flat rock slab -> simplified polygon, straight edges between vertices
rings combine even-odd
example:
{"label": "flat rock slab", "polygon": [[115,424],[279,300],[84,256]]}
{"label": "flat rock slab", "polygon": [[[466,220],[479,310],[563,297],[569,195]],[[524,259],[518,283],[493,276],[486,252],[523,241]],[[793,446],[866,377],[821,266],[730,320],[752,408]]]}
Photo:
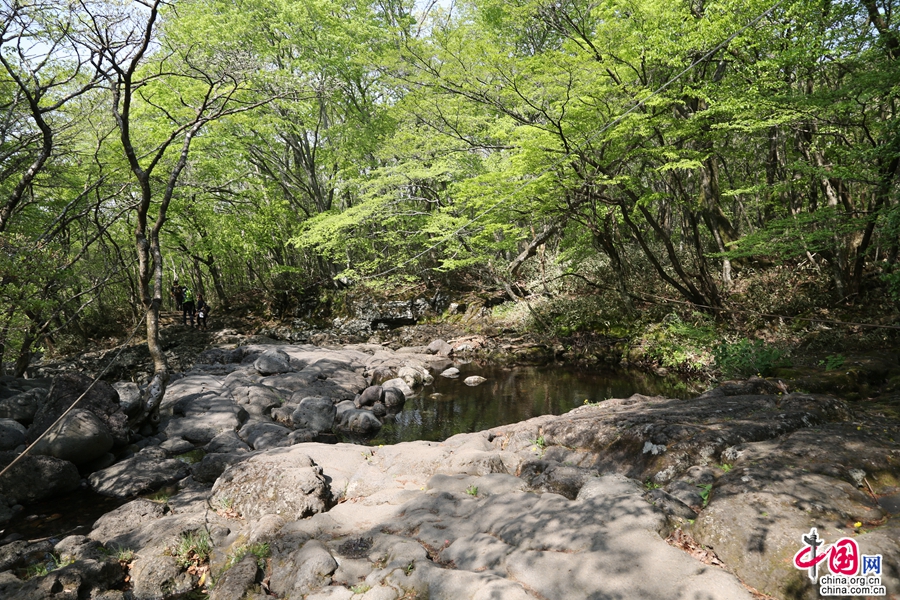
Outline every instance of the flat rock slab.
{"label": "flat rock slab", "polygon": [[120,462],[112,466],[92,474],[88,480],[93,490],[102,495],[124,498],[155,490],[164,485],[180,480],[189,474],[189,466],[180,460],[164,458],[154,453],[139,453],[133,457]]}
{"label": "flat rock slab", "polygon": [[848,419],[850,412],[846,403],[831,397],[804,394],[711,396],[686,401],[636,394],[629,398],[608,400],[594,406],[579,407],[564,415],[540,417],[512,425],[494,428],[495,443],[513,451],[532,450],[540,439],[539,458],[605,472],[614,471],[642,481],[652,479],[658,483],[667,483],[692,466],[728,463],[726,450],[738,444],[773,439],[796,430]]}
{"label": "flat rock slab", "polygon": [[801,547],[801,537],[815,527],[827,545],[843,537],[852,537],[858,542],[861,554],[881,554],[883,567],[882,582],[890,594],[900,590],[900,517],[872,497],[869,485],[877,495],[896,490],[898,457],[900,450],[900,425],[860,414],[852,423],[836,423],[796,431],[779,439],[740,445],[734,448],[733,468],[717,480],[708,504],[692,528],[697,541],[708,546],[747,583],[765,593],[778,597],[813,599],[820,597],[804,572],[790,567],[793,556]]}

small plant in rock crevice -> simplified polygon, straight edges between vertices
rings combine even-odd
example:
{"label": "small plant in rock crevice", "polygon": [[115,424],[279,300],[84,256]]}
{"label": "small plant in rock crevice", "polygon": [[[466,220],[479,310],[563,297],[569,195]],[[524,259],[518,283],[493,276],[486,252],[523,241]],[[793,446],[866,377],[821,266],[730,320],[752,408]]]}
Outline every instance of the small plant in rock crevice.
{"label": "small plant in rock crevice", "polygon": [[473,485],[471,485],[466,489],[466,493],[471,496],[476,497],[478,494],[478,490],[477,486]]}
{"label": "small plant in rock crevice", "polygon": [[175,557],[177,564],[183,568],[196,567],[204,563],[208,562],[210,554],[212,550],[212,543],[208,532],[204,530],[187,532],[180,535],[175,545],[171,550],[171,555]]}

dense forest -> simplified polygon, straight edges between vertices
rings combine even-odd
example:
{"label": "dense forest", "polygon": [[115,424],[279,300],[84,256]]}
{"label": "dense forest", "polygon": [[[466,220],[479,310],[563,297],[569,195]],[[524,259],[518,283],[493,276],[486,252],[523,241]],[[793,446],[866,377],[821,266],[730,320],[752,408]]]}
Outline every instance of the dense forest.
{"label": "dense forest", "polygon": [[647,298],[670,298],[712,315],[741,298],[741,282],[768,271],[807,272],[833,304],[851,302],[869,287],[894,302],[900,297],[898,172],[900,168],[900,40],[894,0],[472,0],[423,3],[406,0],[80,0],[1,0],[0,21],[0,363],[21,374],[34,351],[62,335],[85,336],[144,319],[159,386],[164,387],[168,369],[158,341],[159,313],[178,274],[220,307],[254,290],[283,305],[311,291],[352,285],[392,291],[468,282],[503,290],[513,299],[557,296],[575,290],[606,298],[616,311],[596,318],[625,317]]}

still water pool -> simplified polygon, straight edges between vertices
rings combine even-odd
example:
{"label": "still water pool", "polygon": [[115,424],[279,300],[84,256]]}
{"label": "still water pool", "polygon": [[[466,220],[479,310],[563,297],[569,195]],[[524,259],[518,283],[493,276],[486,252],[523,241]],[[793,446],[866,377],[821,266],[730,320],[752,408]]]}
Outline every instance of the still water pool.
{"label": "still water pool", "polygon": [[[397,415],[394,423],[386,425],[374,439],[360,442],[377,445],[416,440],[441,441],[455,434],[479,431],[544,415],[559,415],[587,402],[594,403],[611,398],[625,398],[635,393],[681,398],[691,396],[691,390],[678,379],[665,379],[638,371],[582,370],[558,366],[527,366],[504,368],[496,365],[459,364],[460,376],[454,380],[437,376],[432,385],[424,387],[416,397],[407,401],[403,411]],[[476,387],[464,385],[463,380],[470,375],[480,375],[488,380]]]}

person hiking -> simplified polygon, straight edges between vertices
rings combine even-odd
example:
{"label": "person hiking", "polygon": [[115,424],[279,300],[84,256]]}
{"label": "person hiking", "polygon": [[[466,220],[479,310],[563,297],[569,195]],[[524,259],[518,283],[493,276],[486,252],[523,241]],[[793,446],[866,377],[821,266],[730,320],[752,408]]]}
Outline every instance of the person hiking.
{"label": "person hiking", "polygon": [[183,289],[180,285],[178,279],[175,279],[172,286],[170,294],[173,300],[176,311],[182,311]]}
{"label": "person hiking", "polygon": [[182,303],[183,317],[182,324],[186,325],[189,317],[191,327],[194,327],[195,303],[193,293],[190,288],[185,286],[182,289],[183,294],[182,299]]}
{"label": "person hiking", "polygon": [[198,329],[203,329],[204,331],[207,327],[207,318],[209,313],[210,307],[206,302],[202,294],[199,294],[196,302],[197,322]]}

